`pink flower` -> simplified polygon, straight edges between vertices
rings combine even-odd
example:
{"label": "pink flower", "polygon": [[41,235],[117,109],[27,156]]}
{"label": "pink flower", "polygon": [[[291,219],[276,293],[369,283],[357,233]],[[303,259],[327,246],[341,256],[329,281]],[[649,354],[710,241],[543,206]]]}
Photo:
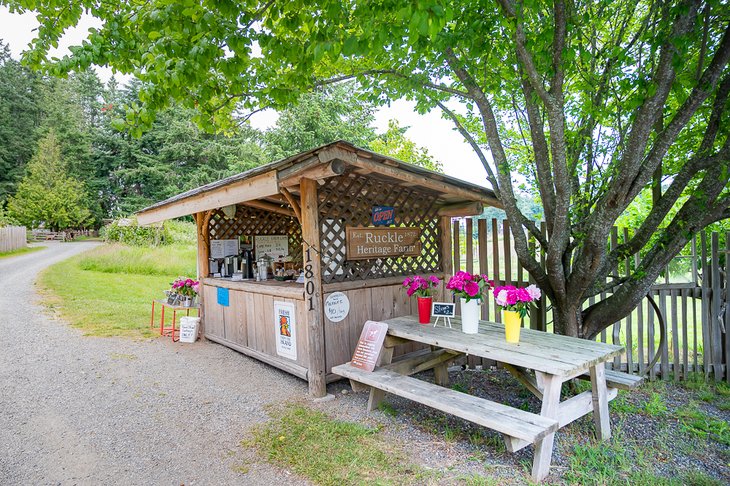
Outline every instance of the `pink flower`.
{"label": "pink flower", "polygon": [[525,288],[518,288],[520,289],[516,289],[516,297],[518,301],[524,302],[528,303],[532,301],[532,298]]}
{"label": "pink flower", "polygon": [[541,291],[536,285],[532,284],[533,285],[530,285],[525,289],[529,294],[532,300],[539,300],[541,297]]}
{"label": "pink flower", "polygon": [[479,286],[476,282],[470,281],[469,281],[465,283],[463,290],[471,297],[472,297],[476,296],[479,292]]}
{"label": "pink flower", "polygon": [[435,286],[439,285],[441,280],[434,276],[430,276],[429,279],[430,282]]}

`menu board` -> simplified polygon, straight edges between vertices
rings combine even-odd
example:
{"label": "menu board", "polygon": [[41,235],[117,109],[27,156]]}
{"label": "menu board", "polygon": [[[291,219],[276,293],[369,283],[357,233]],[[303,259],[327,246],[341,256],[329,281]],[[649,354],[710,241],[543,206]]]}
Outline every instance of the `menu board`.
{"label": "menu board", "polygon": [[257,260],[265,254],[275,259],[281,256],[285,257],[289,255],[288,242],[288,235],[259,235],[254,237],[254,245],[255,259]]}
{"label": "menu board", "polygon": [[371,321],[367,321],[364,326],[351,361],[352,366],[368,371],[373,371],[383,346],[384,340],[387,333],[388,326],[386,323]]}
{"label": "menu board", "polygon": [[228,239],[224,240],[210,240],[210,258],[223,258],[229,256],[236,255],[240,252],[239,239]]}

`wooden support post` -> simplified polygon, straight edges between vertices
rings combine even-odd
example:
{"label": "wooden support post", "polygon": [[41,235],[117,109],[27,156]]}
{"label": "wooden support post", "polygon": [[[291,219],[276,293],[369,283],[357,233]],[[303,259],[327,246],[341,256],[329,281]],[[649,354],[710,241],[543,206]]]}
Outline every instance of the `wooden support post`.
{"label": "wooden support post", "polygon": [[[549,474],[555,433],[552,432],[536,443],[533,461],[532,476],[532,480],[536,482],[540,482]],[[549,418],[557,419],[559,410],[560,395],[562,383],[556,376],[543,374],[542,381],[544,385],[543,398],[541,412],[541,416]]]}
{"label": "wooden support post", "polygon": [[605,374],[605,363],[601,362],[590,368],[590,372],[592,391],[593,415],[597,438],[600,440],[608,440],[611,436],[610,421],[608,405],[608,395]]}
{"label": "wooden support post", "polygon": [[316,181],[304,178],[300,185],[304,267],[305,277],[305,303],[307,311],[308,350],[309,362],[308,379],[310,395],[316,398],[320,398],[326,396],[326,370],[323,314],[321,262],[319,228],[319,213],[317,187]]}
{"label": "wooden support post", "polygon": [[[377,408],[385,396],[385,391],[371,386],[367,409],[368,413],[369,412]],[[394,347],[385,347],[384,345],[378,358],[377,366],[389,365],[392,361],[394,351]]]}
{"label": "wooden support post", "polygon": [[[195,214],[197,241],[197,277],[198,281],[208,276],[209,264],[208,266],[209,254],[209,238],[208,225],[213,211],[204,211]],[[198,296],[200,321],[200,333],[201,339],[205,339],[205,314],[203,298],[202,283],[200,287],[200,292]]]}
{"label": "wooden support post", "polygon": [[442,262],[442,269],[446,277],[447,277],[453,274],[452,258],[452,247],[451,224],[451,217],[447,216],[440,217],[441,242]]}

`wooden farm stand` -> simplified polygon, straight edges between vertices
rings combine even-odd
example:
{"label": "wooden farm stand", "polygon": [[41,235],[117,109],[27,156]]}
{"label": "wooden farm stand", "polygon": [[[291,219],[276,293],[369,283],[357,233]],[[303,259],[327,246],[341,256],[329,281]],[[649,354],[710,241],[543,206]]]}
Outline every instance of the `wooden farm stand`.
{"label": "wooden farm stand", "polygon": [[[198,242],[198,272],[202,282],[202,328],[206,338],[268,363],[308,381],[311,395],[318,397],[326,395],[326,383],[341,378],[330,369],[349,361],[366,319],[379,320],[416,313],[416,301],[406,296],[401,285],[404,276],[416,274],[451,275],[451,217],[481,214],[485,205],[500,205],[490,190],[379,155],[339,141],[188,191],[140,211],[137,218],[141,225],[192,214],[197,224]],[[305,284],[270,280],[259,282],[212,278],[208,275],[210,240],[238,238],[237,236],[288,235],[289,253],[306,272]],[[370,228],[373,206],[392,206],[395,214],[393,227],[420,228],[420,249],[415,256],[386,256],[367,259],[348,259],[347,228]],[[285,302],[295,305],[296,360],[277,354],[274,302]],[[333,292],[343,292],[349,299],[350,309],[343,321],[331,322],[322,311],[326,298]],[[217,300],[218,287],[228,289],[229,306],[221,306]],[[235,204],[235,215],[228,219],[221,208]]]}

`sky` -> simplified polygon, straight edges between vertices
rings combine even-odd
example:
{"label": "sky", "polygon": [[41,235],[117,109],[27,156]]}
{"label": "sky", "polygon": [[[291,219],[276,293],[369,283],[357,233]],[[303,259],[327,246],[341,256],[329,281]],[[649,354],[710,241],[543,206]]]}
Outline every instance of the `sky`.
{"label": "sky", "polygon": [[[403,100],[392,102],[390,107],[380,108],[376,114],[374,124],[378,132],[385,132],[389,119],[397,119],[401,126],[408,126],[407,136],[418,145],[427,148],[430,154],[443,163],[446,174],[475,184],[488,186],[485,170],[471,148],[453,128],[453,123],[442,118],[439,111],[434,111],[425,115],[421,115],[415,112],[413,103]],[[38,24],[33,13],[28,13],[21,15],[10,13],[6,7],[0,5],[0,39],[9,45],[13,58],[18,59],[35,35],[34,30]],[[51,55],[60,57],[68,52],[68,46],[79,44],[86,37],[89,27],[100,27],[100,22],[92,17],[85,16],[77,28],[67,32],[58,49],[51,51]],[[251,119],[251,124],[258,129],[265,129],[275,124],[277,117],[275,112],[269,111],[254,115]],[[96,67],[97,73],[103,82],[111,78],[112,72],[110,68]],[[125,82],[125,77],[117,75],[119,82]]]}

